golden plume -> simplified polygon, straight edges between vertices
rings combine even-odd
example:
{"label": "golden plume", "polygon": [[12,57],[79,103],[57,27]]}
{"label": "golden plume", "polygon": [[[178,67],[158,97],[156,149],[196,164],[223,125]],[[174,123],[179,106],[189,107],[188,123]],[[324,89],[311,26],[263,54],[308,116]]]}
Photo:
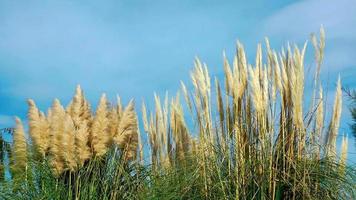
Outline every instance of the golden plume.
{"label": "golden plume", "polygon": [[85,98],[84,93],[79,84],[76,88],[75,94],[69,106],[68,105],[67,111],[70,115],[71,116],[73,121],[76,128],[80,126],[78,125],[84,121],[89,124],[90,124],[92,119],[92,115],[90,105]]}
{"label": "golden plume", "polygon": [[31,99],[27,100],[29,107],[28,115],[29,123],[29,134],[33,143],[34,146],[37,152],[43,157],[45,156],[48,150],[49,146],[49,125],[44,114],[45,113],[40,112],[36,106],[35,102]]}
{"label": "golden plume", "polygon": [[[112,140],[112,139],[117,132],[117,128],[119,123],[119,119],[118,110],[115,108],[111,108],[111,109],[108,115],[109,122],[108,129],[110,136],[110,140]],[[109,142],[112,143],[112,141]]]}
{"label": "golden plume", "polygon": [[91,154],[90,147],[89,149],[88,143],[89,131],[89,127],[88,127],[91,122],[91,118],[92,118],[89,104],[87,104],[83,91],[80,86],[81,85],[77,85],[74,96],[70,104],[67,109],[68,113],[72,120],[67,119],[68,117],[65,118],[68,122],[67,128],[72,129],[71,125],[75,126],[74,127],[74,132],[70,134],[66,136],[70,145],[73,146],[70,150],[74,156],[72,156],[68,165],[72,171],[75,164],[74,165],[73,159],[75,159],[77,165],[82,166],[86,160],[90,158]]}
{"label": "golden plume", "polygon": [[88,143],[89,130],[86,122],[85,121],[82,123],[78,125],[80,126],[76,129],[75,134],[75,151],[77,163],[79,166],[83,166],[84,162],[90,158],[91,156],[90,146],[89,148]]}
{"label": "golden plume", "polygon": [[293,57],[294,61],[291,67],[292,67],[290,72],[294,74],[293,78],[291,79],[293,88],[291,91],[292,95],[293,104],[294,122],[298,128],[302,129],[304,128],[303,117],[303,105],[304,83],[304,58],[306,47],[306,42],[301,52],[296,46],[295,48]]}
{"label": "golden plume", "polygon": [[[263,67],[259,66],[261,67],[256,66],[254,70],[251,65],[249,68],[250,79],[251,77],[250,83],[252,91],[252,98],[256,111],[259,115],[263,113],[265,111],[268,104],[268,94],[267,90],[268,86],[267,77],[267,71],[261,68]],[[255,59],[259,62],[260,59]]]}
{"label": "golden plume", "polygon": [[13,144],[11,161],[11,172],[12,172],[14,176],[18,176],[22,173],[24,173],[27,169],[27,146],[24,129],[21,120],[17,117],[15,118],[16,122],[16,127],[13,136]]}
{"label": "golden plume", "polygon": [[93,118],[91,110],[91,106],[89,102],[84,98],[83,103],[82,110],[82,114],[81,116],[82,120],[86,121],[89,128],[90,127],[91,127],[92,122]]}
{"label": "golden plume", "polygon": [[110,141],[110,134],[108,131],[109,120],[108,117],[108,104],[107,99],[105,94],[103,94],[100,99],[99,104],[97,108],[95,117],[94,117],[91,129],[91,133],[90,142],[92,150],[95,156],[101,156],[105,154],[107,152],[108,148],[108,144]]}
{"label": "golden plume", "polygon": [[340,76],[339,76],[337,84],[337,88],[336,90],[334,103],[333,108],[333,112],[331,121],[329,126],[329,130],[327,134],[327,144],[326,142],[327,148],[327,155],[333,156],[335,155],[336,147],[336,138],[338,134],[339,125],[340,121],[342,106],[342,98],[341,83]]}
{"label": "golden plume", "polygon": [[75,129],[74,124],[71,118],[68,113],[66,113],[63,120],[64,132],[62,133],[63,159],[64,159],[66,168],[70,170],[70,171],[74,171],[76,168],[77,164],[75,152]]}
{"label": "golden plume", "polygon": [[132,100],[131,100],[127,107],[124,110],[118,126],[117,128],[117,132],[113,139],[115,144],[125,151],[125,158],[127,159],[131,159],[135,157],[136,155],[137,148],[138,142],[138,129],[137,118],[136,114],[134,110],[134,104]]}
{"label": "golden plume", "polygon": [[58,175],[62,173],[65,167],[65,165],[63,157],[63,141],[64,125],[65,111],[63,107],[58,99],[55,99],[52,106],[50,118],[50,138],[51,144],[50,148],[51,164],[56,175]]}
{"label": "golden plume", "polygon": [[82,120],[81,119],[81,115],[82,109],[84,102],[82,91],[79,85],[78,85],[74,96],[70,104],[67,109],[67,111],[71,117],[76,128],[77,127],[78,127]]}

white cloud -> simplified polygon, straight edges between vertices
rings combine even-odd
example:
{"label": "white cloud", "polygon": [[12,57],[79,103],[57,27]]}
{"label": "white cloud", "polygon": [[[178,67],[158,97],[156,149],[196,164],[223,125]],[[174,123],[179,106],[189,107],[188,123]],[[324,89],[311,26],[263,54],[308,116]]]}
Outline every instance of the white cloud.
{"label": "white cloud", "polygon": [[308,1],[301,1],[290,5],[282,9],[267,19],[264,24],[264,31],[270,35],[276,35],[296,39],[302,39],[310,33],[318,30],[322,24],[325,28],[329,39],[334,39],[338,38],[356,40],[356,3],[352,0],[341,0],[337,1],[333,0],[310,0]]}

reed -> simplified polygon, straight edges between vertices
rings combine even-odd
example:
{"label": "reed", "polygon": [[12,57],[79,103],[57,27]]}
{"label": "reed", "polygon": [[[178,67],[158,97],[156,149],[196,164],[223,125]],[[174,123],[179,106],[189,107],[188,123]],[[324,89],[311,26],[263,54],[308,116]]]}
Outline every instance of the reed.
{"label": "reed", "polygon": [[[346,160],[348,141],[344,136],[339,155],[336,144],[342,107],[341,80],[338,80],[331,119],[326,119],[325,115],[328,111],[319,77],[325,44],[325,33],[321,28],[319,41],[313,34],[312,43],[315,48],[315,73],[313,81],[313,92],[310,107],[304,103],[308,97],[304,96],[305,82],[304,65],[307,43],[301,48],[295,45],[290,45],[278,52],[271,48],[267,38],[264,51],[260,43],[257,47],[255,63],[248,63],[243,45],[238,41],[232,63],[224,52],[223,59],[224,77],[212,77],[209,73],[207,65],[196,58],[191,75],[191,86],[181,82],[181,91],[171,98],[167,93],[163,99],[154,93],[154,108],[147,108],[145,103],[142,104],[142,120],[138,120],[133,100],[126,107],[122,106],[120,97],[114,106],[109,103],[104,93],[101,97],[94,115],[79,85],[71,102],[65,109],[57,99],[46,114],[38,110],[33,100],[29,100],[29,129],[30,141],[26,142],[23,129],[18,119],[14,137],[13,168],[36,175],[27,177],[21,193],[16,193],[15,197],[62,199],[253,199],[356,199],[356,175],[354,167],[347,164]],[[146,137],[141,136],[138,122],[142,122]],[[27,150],[27,144],[31,144],[32,150]],[[4,191],[4,195],[14,193]],[[29,157],[28,163],[23,157]]]}
{"label": "reed", "polygon": [[17,116],[15,119],[16,123],[16,127],[13,135],[14,139],[12,158],[11,163],[12,161],[11,169],[12,175],[16,178],[26,175],[27,171],[27,159],[28,161],[27,152],[27,142],[25,136],[25,132],[21,121]]}
{"label": "reed", "polygon": [[[270,48],[268,39],[266,39],[266,56],[263,56],[262,45],[258,45],[254,64],[248,64],[243,47],[239,42],[231,65],[224,53],[223,62],[225,75],[224,86],[215,77],[215,90],[211,88],[211,78],[207,66],[197,58],[194,63],[195,67],[191,74],[192,88],[191,92],[182,82],[182,91],[186,105],[179,103],[180,96],[172,97],[172,104],[162,106],[159,97],[155,96],[156,108],[147,116],[147,108],[143,106],[144,127],[148,135],[151,160],[155,174],[166,173],[169,178],[172,171],[179,169],[186,173],[188,169],[194,171],[196,179],[189,183],[193,184],[186,187],[206,199],[293,199],[308,198],[347,199],[355,196],[355,187],[351,184],[335,181],[339,174],[342,181],[354,180],[354,174],[343,176],[349,168],[345,167],[347,140],[343,140],[341,157],[337,158],[336,139],[338,132],[342,103],[340,77],[337,83],[334,106],[328,128],[324,127],[325,118],[323,92],[319,78],[324,49],[324,30],[321,29],[319,42],[314,35],[312,40],[316,53],[316,70],[314,80],[314,88],[320,88],[318,100],[312,99],[311,111],[306,111],[304,92],[305,79],[304,70],[304,60],[307,44],[300,49],[296,46],[288,46],[279,53]],[[193,120],[194,127],[187,126],[182,117],[189,115]],[[195,184],[198,180],[202,183],[196,192]],[[193,163],[197,167],[189,168],[185,163]],[[188,108],[188,113],[183,112],[183,106]],[[171,114],[166,113],[161,110],[171,110]],[[167,119],[172,123],[167,127]],[[334,187],[328,183],[334,181]],[[176,176],[174,180],[180,181]],[[265,63],[262,57],[266,57]]]}

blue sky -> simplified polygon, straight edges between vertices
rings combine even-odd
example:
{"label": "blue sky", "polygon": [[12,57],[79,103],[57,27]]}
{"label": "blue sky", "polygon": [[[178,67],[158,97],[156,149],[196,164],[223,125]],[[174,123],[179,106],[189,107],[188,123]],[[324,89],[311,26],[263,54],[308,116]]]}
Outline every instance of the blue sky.
{"label": "blue sky", "polygon": [[[266,1],[262,0],[252,1],[196,1],[187,0],[171,1],[126,0],[87,1],[26,1],[0,0],[0,127],[12,125],[14,114],[25,119],[27,109],[26,98],[33,98],[42,109],[46,109],[56,96],[66,104],[73,94],[76,85],[81,84],[88,98],[95,105],[103,91],[113,100],[118,93],[126,102],[133,97],[139,104],[143,99],[151,101],[154,91],[161,93],[167,90],[172,94],[178,89],[180,80],[187,82],[193,65],[193,60],[196,55],[207,63],[212,75],[222,76],[222,51],[231,57],[234,53],[235,43],[238,38],[246,47],[250,62],[254,60],[254,53],[258,42],[263,42],[265,35],[270,38],[273,47],[278,49],[288,41],[303,44],[305,40],[309,39],[310,33],[315,32],[323,25],[327,35],[325,62],[322,76],[331,99],[338,74],[342,77],[343,84],[352,87],[356,87],[356,0]],[[345,105],[343,119],[349,119],[349,114]],[[347,124],[342,123],[342,132],[348,132]],[[313,56],[312,48],[308,48],[308,54]]]}

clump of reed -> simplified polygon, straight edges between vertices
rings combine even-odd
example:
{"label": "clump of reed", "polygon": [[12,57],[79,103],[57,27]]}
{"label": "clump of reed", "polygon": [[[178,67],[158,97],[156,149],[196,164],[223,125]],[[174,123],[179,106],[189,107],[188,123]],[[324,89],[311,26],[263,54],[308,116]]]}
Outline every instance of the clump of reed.
{"label": "clump of reed", "polygon": [[[58,100],[54,100],[53,105],[45,114],[38,109],[33,100],[29,100],[29,129],[30,143],[25,140],[23,127],[18,119],[14,137],[12,170],[15,178],[21,171],[27,181],[21,192],[16,193],[19,198],[84,199],[262,199],[354,199],[356,190],[355,186],[356,176],[355,169],[346,164],[348,140],[344,136],[339,155],[336,146],[342,106],[341,85],[340,77],[337,83],[334,104],[330,120],[326,119],[326,105],[320,79],[320,73],[324,49],[324,32],[321,28],[319,41],[315,35],[311,40],[315,49],[316,69],[313,78],[313,91],[310,105],[305,105],[304,89],[305,85],[304,60],[307,44],[301,48],[289,45],[279,53],[270,47],[269,42],[266,38],[266,50],[262,52],[262,45],[258,45],[254,64],[248,63],[243,46],[238,41],[235,55],[231,62],[224,54],[223,61],[224,78],[222,82],[210,76],[207,65],[196,59],[194,63],[195,67],[191,74],[192,90],[183,83],[181,91],[171,98],[167,94],[163,100],[158,95],[154,95],[155,108],[151,111],[142,103],[142,120],[144,130],[147,134],[147,146],[143,146],[133,102],[124,109],[119,98],[116,106],[109,105],[106,96],[102,95],[94,115],[79,85],[71,102],[65,109]],[[149,155],[148,162],[144,162],[144,155]]]}
{"label": "clump of reed", "polygon": [[[133,171],[135,164],[130,163],[136,159],[137,150],[140,145],[137,117],[134,107],[134,103],[132,100],[123,108],[119,96],[116,105],[110,104],[104,93],[101,97],[94,115],[89,103],[84,96],[83,89],[78,85],[73,98],[67,107],[63,107],[58,99],[54,99],[52,107],[48,109],[47,113],[40,111],[32,99],[27,100],[29,108],[28,115],[28,140],[20,119],[16,117],[16,126],[13,136],[13,143],[10,169],[13,182],[12,188],[16,194],[26,194],[35,198],[83,198],[87,198],[104,193],[112,199],[125,193],[126,188],[121,185],[122,180],[133,180],[136,175]],[[56,180],[53,195],[46,193],[47,187],[53,185],[52,179]],[[118,192],[119,188],[123,192]],[[108,191],[109,187],[113,189]]]}
{"label": "clump of reed", "polygon": [[29,134],[33,145],[34,151],[38,159],[46,159],[50,162],[54,172],[58,175],[68,170],[73,172],[85,164],[85,162],[94,157],[100,157],[107,153],[111,146],[118,146],[126,155],[127,161],[135,157],[138,143],[138,134],[137,117],[133,107],[133,102],[132,100],[124,110],[119,99],[117,105],[113,106],[109,104],[105,94],[102,94],[94,116],[91,111],[90,105],[84,96],[82,89],[78,85],[75,95],[69,105],[65,109],[61,104],[59,100],[55,99],[52,106],[48,111],[46,116],[41,110],[40,112],[33,100],[28,100],[29,110],[28,114],[29,124]]}
{"label": "clump of reed", "polygon": [[[268,39],[266,39],[266,50],[263,56],[262,46],[258,45],[254,64],[248,64],[243,45],[237,42],[237,50],[232,62],[224,55],[223,61],[224,75],[223,85],[217,78],[214,79],[215,87],[213,87],[207,66],[196,58],[191,76],[193,90],[189,90],[182,82],[182,93],[186,103],[181,105],[179,92],[170,102],[166,95],[164,103],[155,95],[155,109],[147,115],[147,107],[143,105],[143,119],[145,130],[148,134],[152,164],[158,187],[162,187],[161,181],[163,173],[169,177],[166,181],[187,183],[181,178],[188,175],[191,179],[177,195],[187,196],[188,200],[190,193],[206,199],[307,199],[323,198],[330,199],[346,199],[355,198],[355,170],[346,166],[347,139],[343,137],[341,156],[337,156],[336,144],[342,105],[341,82],[340,77],[337,84],[332,115],[328,125],[325,121],[325,102],[319,76],[324,50],[324,31],[321,29],[319,42],[314,35],[312,40],[316,53],[316,71],[314,77],[314,90],[310,107],[305,104],[304,89],[305,82],[304,67],[304,60],[307,44],[302,49],[289,45],[279,53],[270,47]],[[170,184],[152,195],[163,198],[160,192],[170,191]],[[189,115],[193,120],[194,127],[186,125],[184,118]],[[183,105],[190,111],[184,114]],[[314,97],[319,93],[319,98]]]}

